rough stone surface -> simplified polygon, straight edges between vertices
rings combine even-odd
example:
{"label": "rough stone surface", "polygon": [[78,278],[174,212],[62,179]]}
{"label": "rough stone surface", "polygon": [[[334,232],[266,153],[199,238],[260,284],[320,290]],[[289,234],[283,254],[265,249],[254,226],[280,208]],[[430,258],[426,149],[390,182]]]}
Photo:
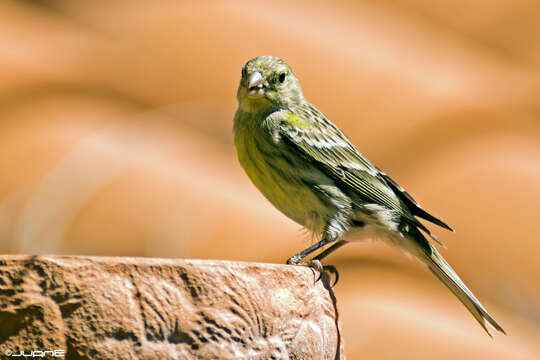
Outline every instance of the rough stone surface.
{"label": "rough stone surface", "polygon": [[195,260],[173,260],[146,258],[121,258],[54,256],[2,256],[0,260],[0,359],[8,352],[18,354],[22,351],[63,349],[68,359],[344,359],[335,298],[326,278],[316,282],[313,271],[308,268],[269,264]]}

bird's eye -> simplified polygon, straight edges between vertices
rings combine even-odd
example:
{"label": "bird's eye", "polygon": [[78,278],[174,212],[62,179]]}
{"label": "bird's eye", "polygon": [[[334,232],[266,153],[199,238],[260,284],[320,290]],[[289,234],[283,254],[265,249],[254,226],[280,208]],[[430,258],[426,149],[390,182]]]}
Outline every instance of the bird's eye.
{"label": "bird's eye", "polygon": [[286,73],[284,72],[280,74],[278,79],[280,83],[283,83],[285,81],[286,77]]}

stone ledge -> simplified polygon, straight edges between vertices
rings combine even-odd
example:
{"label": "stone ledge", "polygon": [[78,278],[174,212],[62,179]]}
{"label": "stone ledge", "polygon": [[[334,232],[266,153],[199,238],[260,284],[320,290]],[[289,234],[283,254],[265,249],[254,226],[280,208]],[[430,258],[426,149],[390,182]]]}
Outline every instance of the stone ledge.
{"label": "stone ledge", "polygon": [[339,329],[335,298],[326,278],[316,283],[312,269],[283,265],[221,261],[69,256],[0,256],[0,359],[7,358],[6,352],[17,354],[34,350],[64,350],[66,359],[338,359],[344,358],[342,342]]}

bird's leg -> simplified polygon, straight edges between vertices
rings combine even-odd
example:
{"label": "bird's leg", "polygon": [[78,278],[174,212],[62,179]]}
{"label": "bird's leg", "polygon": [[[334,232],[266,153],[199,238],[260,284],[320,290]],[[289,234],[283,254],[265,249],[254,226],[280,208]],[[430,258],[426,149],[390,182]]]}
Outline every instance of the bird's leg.
{"label": "bird's leg", "polygon": [[294,255],[287,260],[287,264],[299,265],[303,259],[315,251],[324,246],[336,240],[337,239],[330,239],[325,236],[324,236],[322,240],[314,244],[300,252]]}
{"label": "bird's leg", "polygon": [[[320,248],[335,241],[343,235],[348,229],[350,227],[349,222],[351,208],[345,199],[338,198],[334,204],[336,211],[330,219],[326,222],[321,240],[300,252],[294,255],[287,260],[287,264],[292,264],[296,265],[300,264],[303,259]],[[330,199],[333,197],[329,196],[337,197],[338,193],[334,193],[337,189],[319,186],[318,188],[322,193],[327,194]],[[317,258],[315,261],[319,261]]]}
{"label": "bird's leg", "polygon": [[[307,261],[301,261],[306,257],[318,249],[337,240],[345,231],[344,223],[344,219],[339,212],[334,218],[327,223],[322,240],[302,251],[296,254],[287,260],[287,264],[301,265],[310,267],[316,270],[319,274],[318,281],[327,268],[332,273],[337,273],[337,270],[332,266],[324,267],[321,262],[317,257]],[[326,253],[324,252],[320,254]]]}
{"label": "bird's leg", "polygon": [[[298,253],[287,260],[287,264],[291,264],[295,265],[306,266],[312,268],[320,275],[316,278],[315,282],[321,279],[327,267],[322,265],[321,261],[318,259],[314,259],[303,261],[302,260],[310,254],[320,248],[336,240],[335,238],[327,238],[325,235],[322,240],[317,243]],[[337,271],[334,266],[329,266],[333,268],[328,271],[336,273]]]}
{"label": "bird's leg", "polygon": [[[348,241],[344,240],[340,240],[325,250],[320,253],[311,260],[316,260],[320,261],[321,260],[344,245],[348,243]],[[339,279],[339,273],[337,269],[334,265],[327,265],[323,266],[324,271],[330,272],[334,274],[335,275],[335,279],[333,283],[332,282],[332,287],[334,287],[337,283]]]}
{"label": "bird's leg", "polygon": [[321,253],[313,258],[315,260],[321,260],[344,245],[348,243],[348,241],[344,240],[340,240],[325,250],[321,252]]}

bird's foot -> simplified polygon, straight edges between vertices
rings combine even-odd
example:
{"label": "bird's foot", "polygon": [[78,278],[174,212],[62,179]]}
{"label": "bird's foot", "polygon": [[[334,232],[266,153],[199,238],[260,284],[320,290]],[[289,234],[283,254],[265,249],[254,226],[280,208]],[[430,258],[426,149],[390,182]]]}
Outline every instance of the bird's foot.
{"label": "bird's foot", "polygon": [[336,285],[339,279],[339,273],[337,269],[334,265],[322,265],[321,261],[317,259],[308,260],[303,262],[295,261],[294,257],[287,260],[287,264],[303,266],[309,267],[309,268],[313,269],[318,276],[315,282],[319,281],[323,276],[328,276],[329,279],[331,277],[327,274],[334,274],[335,278],[331,285],[333,287]]}

